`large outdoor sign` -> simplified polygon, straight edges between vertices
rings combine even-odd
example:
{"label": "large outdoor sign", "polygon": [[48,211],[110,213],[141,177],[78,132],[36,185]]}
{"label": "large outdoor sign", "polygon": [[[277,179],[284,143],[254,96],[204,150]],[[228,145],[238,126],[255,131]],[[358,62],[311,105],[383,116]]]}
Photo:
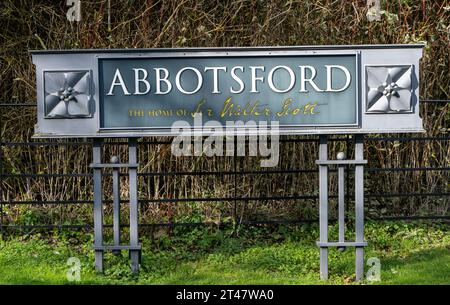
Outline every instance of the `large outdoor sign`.
{"label": "large outdoor sign", "polygon": [[206,133],[202,126],[210,126],[212,122],[224,126],[235,124],[231,134],[242,134],[277,125],[281,134],[311,134],[417,132],[423,131],[419,115],[418,98],[419,60],[422,54],[422,45],[376,45],[372,46],[337,46],[211,49],[150,49],[102,50],[32,51],[33,59],[36,66],[38,113],[35,137],[123,137],[153,135],[174,135],[178,131],[172,127],[179,122],[202,134]]}
{"label": "large outdoor sign", "polygon": [[[163,49],[36,51],[32,52],[36,69],[38,120],[35,129],[35,137],[96,137],[93,142],[94,200],[94,244],[96,269],[103,272],[103,255],[105,251],[130,250],[132,272],[138,272],[141,247],[138,236],[138,219],[137,136],[179,135],[172,144],[172,153],[177,150],[178,139],[194,135],[243,135],[263,132],[259,147],[265,147],[268,131],[278,143],[278,134],[319,134],[319,204],[320,238],[316,245],[320,248],[320,274],[323,279],[328,278],[328,248],[355,247],[355,280],[362,280],[364,272],[364,248],[367,244],[364,238],[364,171],[363,144],[364,133],[410,132],[423,132],[422,121],[419,116],[419,61],[422,55],[422,45],[376,45],[372,46],[334,46],[210,49]],[[103,240],[102,170],[113,168],[114,245],[106,245]],[[331,242],[328,235],[328,169],[338,166],[338,211],[339,239]],[[130,237],[128,246],[120,242],[120,168],[128,168],[129,177]],[[345,240],[345,166],[354,166],[355,222],[354,240]],[[345,153],[339,153],[336,160],[328,160],[327,134],[355,134],[354,159],[345,159]],[[129,137],[128,163],[119,163],[119,157],[114,156],[109,163],[102,163],[102,142],[105,137]],[[209,155],[206,150],[198,149],[199,154]],[[278,144],[270,147],[278,153]]]}

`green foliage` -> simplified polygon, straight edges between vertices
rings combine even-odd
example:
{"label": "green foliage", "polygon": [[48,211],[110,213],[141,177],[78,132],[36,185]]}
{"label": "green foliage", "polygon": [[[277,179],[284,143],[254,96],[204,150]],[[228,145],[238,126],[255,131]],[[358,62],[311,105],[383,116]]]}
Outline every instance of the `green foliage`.
{"label": "green foliage", "polygon": [[[220,230],[215,227],[207,227],[190,229],[184,228],[176,229],[172,237],[162,235],[152,241],[148,239],[143,240],[144,248],[140,275],[133,275],[130,270],[128,255],[124,251],[119,257],[108,253],[105,257],[106,269],[103,275],[96,274],[93,266],[92,235],[83,233],[65,232],[45,235],[37,234],[21,237],[12,237],[0,243],[0,284],[75,284],[66,280],[67,267],[66,262],[69,257],[78,257],[81,262],[81,284],[323,284],[319,279],[319,252],[314,241],[318,239],[318,226],[314,224],[298,226],[263,226],[242,228],[237,237],[231,228]],[[450,284],[450,228],[448,224],[430,223],[369,222],[366,227],[366,237],[369,241],[365,257],[378,257],[381,262],[381,281],[372,284]],[[330,277],[329,284],[354,284],[354,252],[351,248],[343,252],[332,249],[330,253]],[[333,224],[329,232],[334,232],[338,229]]]}

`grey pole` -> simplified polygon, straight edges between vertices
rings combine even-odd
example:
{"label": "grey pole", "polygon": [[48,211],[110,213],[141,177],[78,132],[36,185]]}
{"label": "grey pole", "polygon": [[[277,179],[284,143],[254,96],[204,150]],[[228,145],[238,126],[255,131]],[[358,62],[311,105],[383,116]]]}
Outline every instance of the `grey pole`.
{"label": "grey pole", "polygon": [[[320,243],[328,243],[328,165],[319,165],[319,211],[320,233]],[[328,279],[328,249],[325,245],[325,247],[320,247],[320,273],[321,279],[325,280]],[[327,135],[320,135],[319,152],[319,160],[323,161],[327,161]]]}
{"label": "grey pole", "polygon": [[[338,167],[338,217],[339,233],[339,237],[338,242],[345,242],[345,197],[344,166],[346,165],[339,164]],[[344,152],[339,152],[337,155],[337,160],[344,160],[346,157]],[[337,249],[343,250],[346,248],[342,247]]]}
{"label": "grey pole", "polygon": [[[138,248],[138,212],[137,189],[137,168],[133,167],[129,169],[129,184],[130,192],[129,196],[130,204],[130,246]],[[137,140],[134,138],[129,138],[129,164],[137,164]],[[139,270],[139,262],[140,250],[132,249],[130,250],[131,264],[131,268],[133,273],[137,273]]]}
{"label": "grey pole", "polygon": [[[113,168],[112,173],[113,195],[113,224],[114,246],[120,246],[120,187],[119,172],[119,168]],[[110,162],[114,164],[118,164],[120,162],[118,156],[112,156]],[[115,255],[119,255],[121,250],[114,250],[113,253]]]}
{"label": "grey pole", "polygon": [[[355,165],[355,224],[356,242],[364,242],[364,165],[360,163]],[[356,267],[356,280],[359,281],[363,279],[364,271],[364,246],[356,246]],[[365,158],[363,156],[364,154],[363,148],[364,140],[364,135],[359,134],[355,136],[355,161],[361,161]]]}
{"label": "grey pole", "polygon": [[[103,222],[102,199],[103,196],[102,191],[102,175],[101,168],[94,168],[94,177],[93,175],[94,183],[94,235],[95,257],[95,267],[98,272],[103,272],[103,250],[100,249],[103,247]],[[93,148],[93,164],[101,164],[102,143],[102,139],[94,139]]]}

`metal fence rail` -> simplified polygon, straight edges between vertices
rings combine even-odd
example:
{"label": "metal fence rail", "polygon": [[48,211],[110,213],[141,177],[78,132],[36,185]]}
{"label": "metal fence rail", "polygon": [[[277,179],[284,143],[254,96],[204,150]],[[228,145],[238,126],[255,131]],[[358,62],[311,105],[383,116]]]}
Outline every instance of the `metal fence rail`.
{"label": "metal fence rail", "polygon": [[[92,147],[92,142],[86,141],[72,141],[68,140],[48,141],[33,140],[33,142],[16,142],[0,141],[0,179],[7,178],[27,179],[32,178],[55,178],[76,177],[88,179],[92,179],[93,173],[4,173],[3,158],[3,147],[40,147],[65,146],[69,147],[80,146]],[[31,206],[40,205],[93,205],[93,200],[58,200],[54,201],[38,200],[25,200],[21,201],[13,200],[0,200],[0,227],[1,233],[11,230],[54,229],[90,229],[93,224],[41,224],[29,225],[5,224],[3,211],[6,205],[27,205]],[[231,171],[199,171],[191,172],[181,171],[159,172],[146,172],[138,173],[138,177],[206,176],[224,176],[253,175],[289,174],[318,174],[318,168],[297,168],[272,170],[238,171],[236,167]],[[228,197],[169,198],[147,199],[139,199],[140,206],[155,203],[203,202],[234,202],[236,207],[236,202],[263,201],[309,200],[318,201],[318,195],[272,196],[238,196],[235,192],[234,196]],[[450,137],[446,135],[437,137],[423,136],[365,136],[365,142],[387,142],[438,141],[449,145]],[[450,192],[442,191],[432,192],[407,192],[385,193],[365,193],[366,202],[372,198],[417,197],[437,197],[450,199]],[[366,168],[365,173],[394,173],[439,171],[446,172],[450,170],[450,165],[439,167],[402,167],[380,168]],[[252,221],[240,220],[235,210],[235,222],[224,222],[219,224],[223,226],[232,225],[237,222],[242,225],[283,224],[297,224],[308,223],[318,221],[314,219],[282,220],[270,220]],[[450,215],[430,215],[426,216],[416,215],[402,216],[372,217],[373,220],[418,220],[422,219],[437,220],[450,220]],[[143,223],[139,224],[142,228],[153,227],[194,226],[208,224],[204,222],[165,222],[161,223]],[[281,143],[318,143],[318,138],[289,138],[280,140]],[[36,103],[10,103],[0,102],[0,112],[3,107],[36,107]],[[159,141],[145,140],[138,143],[140,145],[170,145],[172,141],[164,140]],[[444,105],[450,104],[450,100],[444,99],[433,100],[429,99],[420,101],[425,104]],[[129,142],[105,142],[104,145],[127,145]],[[349,137],[345,138],[332,138],[328,141],[349,141]],[[331,195],[330,198],[337,198],[337,195]],[[113,201],[104,200],[107,204]],[[105,177],[112,175],[104,173]],[[354,196],[349,193],[345,196]],[[121,200],[122,203],[128,200]],[[333,172],[337,170],[329,170]]]}

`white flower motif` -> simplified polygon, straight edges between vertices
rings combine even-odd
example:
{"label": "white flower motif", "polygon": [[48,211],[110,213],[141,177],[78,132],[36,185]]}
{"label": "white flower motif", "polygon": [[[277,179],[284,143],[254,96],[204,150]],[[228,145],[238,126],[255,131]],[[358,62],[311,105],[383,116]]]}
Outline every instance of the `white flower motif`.
{"label": "white flower motif", "polygon": [[49,118],[61,118],[84,117],[89,117],[91,114],[89,110],[90,93],[89,86],[89,71],[77,71],[71,72],[45,72],[45,115]]}
{"label": "white flower motif", "polygon": [[396,113],[400,112],[411,111],[411,66],[398,66],[388,67],[371,66],[366,67],[367,112]]}

